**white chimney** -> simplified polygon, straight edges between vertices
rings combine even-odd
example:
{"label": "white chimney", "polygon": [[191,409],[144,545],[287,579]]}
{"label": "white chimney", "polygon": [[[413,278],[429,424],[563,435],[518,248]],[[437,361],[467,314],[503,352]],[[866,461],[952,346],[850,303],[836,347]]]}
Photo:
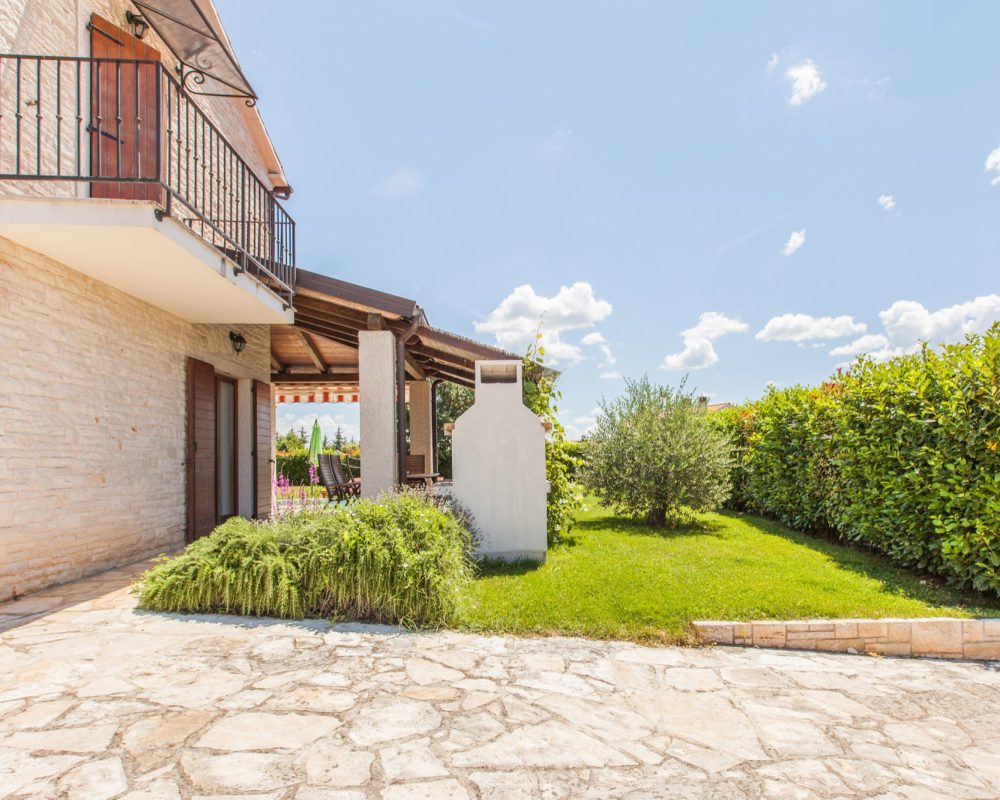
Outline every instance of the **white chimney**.
{"label": "white chimney", "polygon": [[453,496],[472,513],[481,536],[478,556],[507,560],[545,560],[547,546],[546,521],[545,431],[540,419],[522,403],[522,361],[476,361],[474,405],[456,420],[452,437],[453,459]]}

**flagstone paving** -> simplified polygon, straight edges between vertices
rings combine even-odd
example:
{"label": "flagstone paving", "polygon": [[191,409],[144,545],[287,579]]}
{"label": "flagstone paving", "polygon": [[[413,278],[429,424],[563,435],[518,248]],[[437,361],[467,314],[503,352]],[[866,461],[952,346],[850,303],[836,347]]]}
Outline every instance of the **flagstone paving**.
{"label": "flagstone paving", "polygon": [[388,628],[138,613],[127,587],[138,568],[118,570],[0,607],[0,797],[96,800],[202,800],[247,797],[271,800],[493,800],[605,798],[877,798],[884,800],[1000,797],[1000,672],[995,664],[901,660],[747,649],[652,647],[564,638],[526,639],[442,633],[410,634]]}

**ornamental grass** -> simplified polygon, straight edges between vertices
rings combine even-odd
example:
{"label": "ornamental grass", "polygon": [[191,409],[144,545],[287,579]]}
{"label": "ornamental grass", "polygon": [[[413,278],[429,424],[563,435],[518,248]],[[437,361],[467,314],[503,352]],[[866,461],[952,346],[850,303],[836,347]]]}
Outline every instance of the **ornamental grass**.
{"label": "ornamental grass", "polygon": [[264,523],[231,518],[206,537],[190,545],[184,554],[158,564],[143,577],[138,605],[144,609],[163,612],[235,614],[297,619],[309,617],[339,620],[354,620],[419,627],[444,625],[452,619],[459,591],[470,578],[471,534],[455,514],[414,493],[403,492],[326,510],[308,509]]}

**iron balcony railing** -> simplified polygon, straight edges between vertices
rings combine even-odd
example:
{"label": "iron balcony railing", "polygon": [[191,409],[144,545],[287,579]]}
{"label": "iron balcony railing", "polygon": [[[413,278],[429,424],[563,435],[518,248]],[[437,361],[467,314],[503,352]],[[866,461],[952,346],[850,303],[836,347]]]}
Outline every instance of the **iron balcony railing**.
{"label": "iron balcony railing", "polygon": [[0,54],[0,181],[31,181],[23,190],[38,194],[73,194],[79,189],[56,189],[58,182],[88,186],[91,197],[148,200],[159,204],[158,216],[170,215],[182,221],[232,259],[237,266],[273,289],[291,305],[295,288],[295,223],[280,203],[173,75],[159,61]]}

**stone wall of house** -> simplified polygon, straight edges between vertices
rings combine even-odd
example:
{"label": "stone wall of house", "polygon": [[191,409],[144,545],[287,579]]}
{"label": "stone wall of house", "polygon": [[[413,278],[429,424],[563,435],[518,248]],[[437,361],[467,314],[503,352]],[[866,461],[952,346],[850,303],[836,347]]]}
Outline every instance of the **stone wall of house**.
{"label": "stone wall of house", "polygon": [[[0,237],[0,461],[0,599],[9,597],[182,546],[185,524],[186,356],[211,362],[217,371],[240,379],[246,397],[251,379],[269,381],[269,330],[268,326],[193,325]],[[235,327],[248,341],[239,357],[233,353],[228,332]],[[241,475],[241,509],[247,508],[248,481]],[[240,449],[249,452],[249,437],[245,436]]]}
{"label": "stone wall of house", "polygon": [[[126,27],[125,12],[138,10],[128,0],[5,0],[8,10],[0,16],[0,53],[38,55],[90,56],[90,34],[86,27],[92,13],[96,13],[122,28]],[[192,98],[269,190],[274,187],[247,121],[248,110],[241,98],[200,96]],[[3,187],[4,192],[66,196],[87,196],[86,184],[20,181]],[[23,104],[32,98],[24,96],[21,109],[25,134],[23,145],[26,167],[33,157],[33,108]],[[149,30],[144,37],[143,42],[160,51],[164,63],[173,76],[178,61],[154,31]],[[4,85],[0,87],[0,109],[7,120],[13,119],[14,109],[13,82],[8,74]],[[8,168],[14,161],[14,143],[9,131],[0,138],[0,158]],[[49,119],[43,124],[43,157],[53,155],[55,136],[53,122]],[[64,153],[72,153],[75,147],[74,120],[68,117],[64,123],[62,139]],[[42,76],[42,93],[49,104],[56,94],[55,72],[47,69]],[[26,93],[31,94],[33,76],[25,74],[24,78]],[[80,144],[85,152],[90,144],[85,132]],[[87,165],[90,156],[83,152],[82,164]],[[61,88],[64,98],[70,87],[68,83]],[[67,81],[71,76],[67,71],[62,80]]]}

